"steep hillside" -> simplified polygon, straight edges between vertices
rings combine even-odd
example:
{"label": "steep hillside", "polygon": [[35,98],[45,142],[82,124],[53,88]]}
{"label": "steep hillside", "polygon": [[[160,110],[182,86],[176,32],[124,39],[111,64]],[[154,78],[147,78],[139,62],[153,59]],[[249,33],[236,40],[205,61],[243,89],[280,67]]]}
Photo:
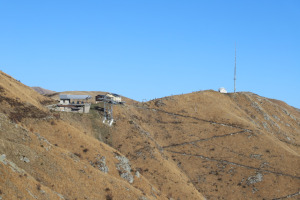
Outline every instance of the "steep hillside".
{"label": "steep hillside", "polygon": [[[117,109],[117,120],[112,137],[112,146],[127,156],[138,167],[142,169],[142,174],[152,182],[156,182],[159,189],[163,192],[171,192],[175,197],[180,196],[180,190],[172,191],[163,184],[163,180],[171,181],[175,184],[180,181],[192,184],[208,199],[276,199],[291,198],[298,199],[300,192],[300,147],[300,112],[282,102],[261,97],[251,93],[222,94],[212,91],[204,91],[184,95],[168,97],[151,101],[144,104],[135,104]],[[170,174],[185,174],[187,179],[181,180],[170,176]],[[167,163],[173,167],[162,165],[154,167],[157,162]],[[152,174],[159,174],[158,178]]]}
{"label": "steep hillside", "polygon": [[50,113],[41,103],[47,102],[52,103],[51,100],[40,95],[32,89],[23,85],[6,74],[1,72],[0,75],[0,105],[1,109],[0,118],[0,172],[2,180],[0,183],[0,199],[101,199],[154,199],[153,192],[159,199],[167,199],[166,195],[163,194],[143,176],[137,172],[137,170],[131,162],[119,152],[96,139],[85,134],[73,126],[67,121],[60,119],[59,113]]}
{"label": "steep hillside", "polygon": [[[0,198],[5,199],[137,199],[143,200],[152,199],[184,200],[201,199],[300,199],[300,114],[298,110],[280,101],[266,98],[250,93],[223,94],[213,91],[205,91],[163,98],[141,103],[124,97],[126,105],[114,105],[114,123],[111,127],[102,123],[103,111],[96,108],[103,105],[93,105],[89,114],[57,112],[49,112],[44,105],[54,103],[60,93],[50,94],[51,99],[38,94],[32,89],[22,84],[5,74],[0,72],[0,174],[4,181],[0,181]],[[63,94],[88,94],[94,97],[103,92],[88,92],[70,91]]]}
{"label": "steep hillside", "polygon": [[80,117],[64,113],[62,117],[87,133],[107,143],[128,157],[144,177],[170,198],[189,199],[188,194],[202,193],[207,199],[298,199],[300,192],[300,173],[299,169],[300,163],[299,153],[300,139],[300,115],[299,111],[280,101],[269,99],[250,93],[222,94],[212,91],[205,91],[157,99],[146,103],[132,102],[122,106],[115,106],[114,113],[116,122],[112,128],[102,124],[100,129],[87,128],[82,124],[89,124],[101,123],[102,112],[93,113],[94,117],[88,116]]}

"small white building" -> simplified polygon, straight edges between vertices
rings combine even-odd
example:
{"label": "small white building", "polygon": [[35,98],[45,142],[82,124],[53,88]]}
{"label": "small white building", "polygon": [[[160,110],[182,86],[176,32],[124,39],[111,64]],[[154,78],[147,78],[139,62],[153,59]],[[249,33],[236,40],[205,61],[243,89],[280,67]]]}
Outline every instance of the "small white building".
{"label": "small white building", "polygon": [[218,91],[221,93],[227,93],[227,90],[223,87],[221,87],[221,89],[220,87]]}

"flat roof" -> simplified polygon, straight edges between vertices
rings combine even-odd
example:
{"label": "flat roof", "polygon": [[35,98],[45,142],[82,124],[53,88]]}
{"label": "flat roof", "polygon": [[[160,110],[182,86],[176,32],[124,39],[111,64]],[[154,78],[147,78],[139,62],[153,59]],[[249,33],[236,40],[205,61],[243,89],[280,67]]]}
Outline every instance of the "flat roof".
{"label": "flat roof", "polygon": [[61,94],[60,97],[61,101],[63,99],[83,99],[81,100],[85,99],[89,99],[92,97],[89,95],[75,95]]}
{"label": "flat roof", "polygon": [[121,96],[115,93],[108,93],[116,97],[121,97]]}

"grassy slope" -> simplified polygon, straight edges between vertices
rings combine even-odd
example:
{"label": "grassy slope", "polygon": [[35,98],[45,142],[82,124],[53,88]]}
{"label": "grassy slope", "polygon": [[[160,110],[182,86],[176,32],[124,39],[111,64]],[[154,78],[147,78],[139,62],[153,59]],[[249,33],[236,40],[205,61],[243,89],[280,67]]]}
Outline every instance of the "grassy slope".
{"label": "grassy slope", "polygon": [[[122,106],[115,106],[114,110],[116,123],[113,127],[108,128],[110,145],[127,156],[137,168],[153,185],[170,198],[191,199],[190,193],[197,199],[197,195],[202,194],[209,199],[268,199],[291,196],[297,198],[299,190],[298,186],[300,177],[298,167],[300,163],[299,156],[300,116],[298,111],[282,102],[261,97],[251,93],[223,94],[212,91],[205,91],[188,94],[163,98],[144,103],[133,102]],[[73,116],[72,123],[84,129]],[[88,133],[94,135],[93,130]]]}
{"label": "grassy slope", "polygon": [[[283,103],[279,103],[250,93],[222,94],[212,91],[205,91],[182,95],[169,97],[151,101],[145,104],[138,104],[128,105],[124,108],[115,109],[117,114],[117,121],[112,141],[113,146],[129,157],[136,166],[143,169],[143,175],[153,182],[157,182],[157,187],[166,193],[171,193],[175,197],[180,196],[180,189],[166,187],[165,182],[180,182],[179,178],[175,178],[168,175],[173,174],[189,178],[180,181],[188,183],[193,183],[197,190],[209,199],[270,199],[299,194],[300,174],[299,170],[300,162],[300,115],[295,109]],[[168,168],[163,165],[155,165],[155,163],[169,163]],[[133,144],[129,146],[125,144]]]}
{"label": "grassy slope", "polygon": [[[137,199],[142,198],[153,199],[152,192],[155,188],[142,176],[139,178],[134,176],[135,167],[131,166],[132,170],[130,173],[134,178],[134,182],[131,184],[119,175],[124,172],[124,168],[117,169],[117,165],[121,163],[116,157],[121,155],[121,153],[96,139],[89,136],[68,122],[60,118],[59,114],[53,114],[46,110],[40,103],[50,100],[35,92],[30,88],[21,84],[5,74],[1,72],[0,76],[1,96],[0,102],[1,106],[0,125],[0,172],[3,179],[0,184],[0,196],[5,199],[35,199],[125,199]],[[99,170],[99,160],[105,156],[105,165],[109,168],[108,173]],[[160,199],[166,199],[164,196],[159,194]]]}
{"label": "grassy slope", "polygon": [[[112,197],[116,199],[136,199],[144,197],[162,199],[202,199],[202,194],[209,199],[270,199],[284,197],[296,199],[299,195],[300,176],[299,172],[300,158],[300,112],[282,102],[261,97],[250,93],[222,94],[212,91],[197,92],[188,94],[163,98],[144,103],[140,103],[126,98],[127,105],[114,107],[115,124],[111,127],[102,124],[102,113],[92,108],[90,114],[50,113],[39,103],[49,101],[44,97],[37,94],[31,89],[1,73],[0,85],[4,91],[1,91],[1,138],[0,152],[25,172],[29,178],[24,179],[24,175],[10,171],[7,165],[1,164],[0,170],[11,186],[0,185],[0,191],[7,191],[16,196],[22,194],[24,198],[33,194],[45,199],[56,199],[58,193],[71,199],[75,198],[106,199]],[[122,178],[115,165],[119,162],[115,156],[121,153],[131,160],[132,176],[138,171],[142,178],[135,177],[132,185]],[[89,164],[97,162],[98,155],[104,156],[110,173],[106,174]],[[94,96],[102,92],[73,92],[67,94],[88,94]],[[29,163],[19,160],[23,155],[30,159]],[[28,181],[30,188],[23,185],[24,181]],[[59,93],[51,96],[57,98]]]}

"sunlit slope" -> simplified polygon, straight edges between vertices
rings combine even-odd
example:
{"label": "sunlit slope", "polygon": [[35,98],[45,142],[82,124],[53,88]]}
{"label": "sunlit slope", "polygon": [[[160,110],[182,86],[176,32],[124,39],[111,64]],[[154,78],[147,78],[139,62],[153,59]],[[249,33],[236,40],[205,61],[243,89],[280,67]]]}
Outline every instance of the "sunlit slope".
{"label": "sunlit slope", "polygon": [[50,95],[53,99],[40,95],[28,87],[1,72],[0,88],[0,172],[3,180],[0,184],[0,196],[4,199],[11,197],[15,199],[139,199],[211,199],[298,199],[300,195],[300,158],[300,114],[298,110],[280,101],[262,97],[252,93],[221,94],[214,91],[205,91],[156,99],[145,103],[141,103],[124,97],[126,105],[114,105],[114,123],[111,127],[102,123],[104,112],[96,107],[102,104],[92,106],[89,114],[57,112],[49,112],[43,105],[54,103],[59,98],[59,94],[87,94],[93,97],[104,92],[69,91]]}
{"label": "sunlit slope", "polygon": [[144,177],[137,170],[125,156],[121,153],[96,139],[79,130],[68,121],[61,119],[60,114],[49,112],[41,103],[52,102],[52,100],[40,95],[30,88],[24,85],[5,74],[1,72],[0,111],[0,171],[2,179],[0,183],[0,198],[5,199],[124,199],[155,199],[152,193],[154,193],[158,199],[167,199],[166,195],[162,193]]}
{"label": "sunlit slope", "polygon": [[298,198],[300,181],[300,160],[299,156],[300,134],[300,113],[295,109],[285,104],[250,93],[222,94],[212,91],[205,91],[154,100],[146,103],[138,103],[116,108],[115,111],[117,120],[112,137],[112,145],[121,152],[128,156],[136,166],[140,168],[146,178],[157,185],[163,192],[170,193],[175,197],[186,198],[181,195],[181,190],[187,190],[183,187],[170,189],[165,183],[172,183],[176,184],[184,182],[188,185],[193,184],[197,190],[209,199],[274,199],[283,197]]}
{"label": "sunlit slope", "polygon": [[[0,83],[1,101],[4,97],[12,99],[10,100],[12,101],[16,101],[24,103],[27,103],[28,105],[32,105],[42,110],[46,110],[45,109],[41,104],[42,103],[48,100],[50,100],[40,95],[30,87],[26,86],[19,81],[16,80],[10,76],[1,71],[0,72]],[[8,104],[11,102],[5,102]]]}

